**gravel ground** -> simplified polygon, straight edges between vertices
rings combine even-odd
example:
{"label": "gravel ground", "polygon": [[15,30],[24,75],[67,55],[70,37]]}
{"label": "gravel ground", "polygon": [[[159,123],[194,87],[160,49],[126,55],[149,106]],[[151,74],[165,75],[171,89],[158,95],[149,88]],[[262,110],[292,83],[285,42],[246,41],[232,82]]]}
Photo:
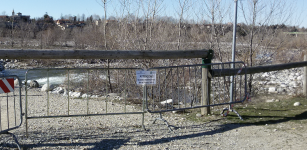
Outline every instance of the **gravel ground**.
{"label": "gravel ground", "polygon": [[[152,122],[160,115],[154,114],[146,113],[144,123],[146,130],[142,128],[142,114],[108,115],[100,116],[55,118],[33,119],[28,120],[29,134],[27,138],[26,133],[26,125],[24,121],[21,127],[10,132],[15,134],[20,144],[23,149],[116,149],[137,149],[141,150],[148,149],[159,149],[163,150],[168,149],[269,149],[305,149],[307,145],[306,141],[307,137],[307,125],[285,122],[274,124],[269,124],[264,126],[229,124],[222,123],[224,119],[219,117],[213,121],[203,122],[195,122],[187,120],[182,114],[164,113],[163,118],[170,124],[173,131],[169,130],[162,120],[157,120],[155,124]],[[48,103],[46,99],[47,94],[31,88],[28,94],[29,106],[29,116],[42,116],[46,115],[46,107]],[[105,105],[108,105],[108,113],[115,113],[124,111],[124,105],[114,102],[96,99],[89,101],[89,113],[98,114],[106,111]],[[67,113],[67,104],[66,97],[54,94],[49,94],[50,103],[49,115],[63,115]],[[86,107],[80,107],[88,105],[86,101],[81,99],[74,99],[70,101],[70,114],[82,114],[87,111]],[[5,134],[0,134],[0,149],[16,149],[16,145],[11,135]],[[129,105],[125,108],[127,112],[137,112],[141,111],[139,106],[133,106]],[[3,105],[1,105],[1,110],[4,110]],[[0,102],[3,104],[3,97]]]}

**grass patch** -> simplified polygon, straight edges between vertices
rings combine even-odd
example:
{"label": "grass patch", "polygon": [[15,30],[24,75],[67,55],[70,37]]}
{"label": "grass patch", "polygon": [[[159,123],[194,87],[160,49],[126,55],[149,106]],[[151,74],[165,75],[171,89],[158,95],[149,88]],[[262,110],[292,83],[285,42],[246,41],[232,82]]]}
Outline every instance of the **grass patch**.
{"label": "grass patch", "polygon": [[[239,123],[250,124],[261,125],[278,123],[291,121],[294,122],[300,122],[302,121],[307,123],[307,99],[303,98],[295,97],[296,98],[284,99],[286,100],[281,100],[278,102],[263,102],[251,105],[247,105],[249,106],[245,107],[242,105],[238,105],[233,108],[241,115],[244,120],[239,120],[236,114],[232,113],[231,114],[227,116],[227,121],[228,120],[233,123]],[[296,106],[292,105],[296,102],[300,102],[301,104],[300,106]]]}
{"label": "grass patch", "polygon": [[[186,114],[186,118],[192,121],[205,122],[215,120],[222,120],[224,123],[245,124],[262,125],[280,123],[289,121],[294,123],[307,124],[307,98],[294,97],[289,99],[280,100],[279,102],[262,102],[251,104],[238,104],[234,106],[234,110],[236,110],[241,116],[244,120],[240,120],[238,116],[234,112],[230,112],[226,117],[222,117],[220,114],[221,111],[216,111],[212,113],[214,114],[209,116],[203,117],[196,117],[196,113],[200,113],[200,110],[190,110],[189,115]],[[300,106],[296,106],[292,105],[296,102],[300,102],[301,104]]]}

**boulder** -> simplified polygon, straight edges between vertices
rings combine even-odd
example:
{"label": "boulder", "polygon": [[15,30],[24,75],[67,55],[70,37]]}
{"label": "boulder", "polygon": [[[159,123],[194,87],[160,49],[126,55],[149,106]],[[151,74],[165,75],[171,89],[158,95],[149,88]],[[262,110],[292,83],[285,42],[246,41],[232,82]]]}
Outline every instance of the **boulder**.
{"label": "boulder", "polygon": [[42,92],[52,91],[54,89],[54,85],[53,84],[49,84],[49,88],[47,84],[46,84],[44,85],[43,86],[41,89]]}
{"label": "boulder", "polygon": [[58,87],[56,88],[51,92],[56,94],[60,94],[64,93],[64,89],[62,87]]}
{"label": "boulder", "polygon": [[32,88],[38,88],[39,87],[39,83],[35,80],[31,80],[29,86]]}
{"label": "boulder", "polygon": [[78,98],[81,97],[81,92],[69,92],[69,95],[74,98]]}
{"label": "boulder", "polygon": [[173,102],[173,100],[172,99],[168,99],[159,103],[163,104],[161,105],[165,105]]}
{"label": "boulder", "polygon": [[296,102],[295,101],[294,106],[300,106],[302,104],[300,102]]}

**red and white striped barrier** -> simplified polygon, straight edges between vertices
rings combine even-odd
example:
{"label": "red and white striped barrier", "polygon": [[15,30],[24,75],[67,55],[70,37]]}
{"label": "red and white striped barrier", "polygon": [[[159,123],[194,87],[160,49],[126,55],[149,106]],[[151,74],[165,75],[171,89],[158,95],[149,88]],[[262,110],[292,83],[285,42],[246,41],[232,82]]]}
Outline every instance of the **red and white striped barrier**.
{"label": "red and white striped barrier", "polygon": [[4,93],[8,93],[13,91],[14,89],[14,78],[10,78],[6,79],[0,79],[0,94]]}

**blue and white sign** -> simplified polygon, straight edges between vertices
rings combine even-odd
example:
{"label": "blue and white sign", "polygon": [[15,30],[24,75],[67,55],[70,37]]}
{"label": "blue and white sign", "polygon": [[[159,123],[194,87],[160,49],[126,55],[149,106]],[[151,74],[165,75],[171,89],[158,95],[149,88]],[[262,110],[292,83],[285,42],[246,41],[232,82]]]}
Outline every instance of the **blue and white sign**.
{"label": "blue and white sign", "polygon": [[156,71],[136,71],[137,84],[140,85],[145,85],[143,84],[150,85],[156,84]]}

